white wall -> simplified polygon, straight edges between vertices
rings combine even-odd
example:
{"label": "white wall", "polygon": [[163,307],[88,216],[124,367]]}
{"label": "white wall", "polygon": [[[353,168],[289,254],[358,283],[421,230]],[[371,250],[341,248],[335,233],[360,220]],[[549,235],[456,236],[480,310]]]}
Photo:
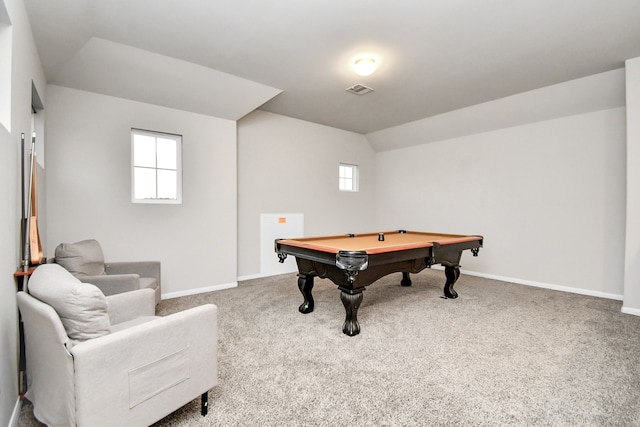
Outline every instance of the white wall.
{"label": "white wall", "polygon": [[10,132],[0,124],[0,201],[0,262],[0,277],[3,279],[0,288],[0,426],[15,425],[18,415],[13,411],[18,409],[18,316],[15,296],[16,290],[13,274],[20,264],[21,257],[19,252],[21,204],[20,191],[20,133],[30,133],[30,112],[32,83],[37,87],[41,97],[45,102],[45,80],[32,37],[30,27],[24,6],[21,0],[4,0],[12,26],[11,71]]}
{"label": "white wall", "polygon": [[[106,261],[118,261],[148,259],[162,261],[162,291],[164,296],[174,296],[188,291],[216,286],[236,285],[236,122],[108,96],[50,85],[48,89],[48,101],[46,130],[48,234],[47,255],[53,258],[55,248],[59,243],[94,238],[101,242]],[[183,205],[132,204],[130,200],[130,132],[132,127],[183,135]]]}
{"label": "white wall", "polygon": [[627,204],[625,273],[623,311],[631,314],[640,315],[640,222],[637,218],[640,218],[640,58],[636,58],[626,61],[627,144]]}
{"label": "white wall", "polygon": [[564,117],[425,144],[414,147],[379,153],[377,157],[378,197],[378,228],[403,228],[441,232],[481,234],[485,236],[485,247],[477,258],[466,255],[462,261],[462,269],[519,282],[621,299],[623,292],[625,210],[625,108],[619,107]]}
{"label": "white wall", "polygon": [[[376,197],[375,154],[363,135],[257,110],[238,122],[238,222],[238,275],[242,277],[260,275],[260,213],[304,213],[305,236],[366,232],[371,230],[375,223],[373,213]],[[360,192],[338,192],[338,166],[340,162],[359,165],[360,174]]]}

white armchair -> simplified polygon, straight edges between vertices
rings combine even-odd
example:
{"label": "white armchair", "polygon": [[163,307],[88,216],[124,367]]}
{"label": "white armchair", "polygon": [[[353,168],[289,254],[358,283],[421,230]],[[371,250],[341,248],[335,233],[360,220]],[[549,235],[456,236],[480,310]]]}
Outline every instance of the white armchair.
{"label": "white armchair", "polygon": [[154,291],[146,289],[105,297],[94,285],[82,283],[56,263],[38,266],[29,280],[29,293],[18,292],[17,298],[24,325],[27,384],[26,397],[32,402],[35,418],[50,426],[147,426],[157,421],[199,396],[202,400],[202,414],[206,415],[208,391],[217,384],[217,309],[215,305],[208,304],[163,317],[154,316],[155,304]]}

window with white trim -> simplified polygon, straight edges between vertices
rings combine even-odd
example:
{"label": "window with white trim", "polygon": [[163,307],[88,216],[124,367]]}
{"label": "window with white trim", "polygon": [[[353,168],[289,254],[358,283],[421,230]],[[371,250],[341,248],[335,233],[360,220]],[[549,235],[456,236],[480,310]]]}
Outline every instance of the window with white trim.
{"label": "window with white trim", "polygon": [[350,164],[340,163],[339,166],[339,191],[350,191],[354,192],[358,191],[358,166]]}
{"label": "window with white trim", "polygon": [[182,204],[182,136],[138,129],[131,129],[132,165],[132,203]]}

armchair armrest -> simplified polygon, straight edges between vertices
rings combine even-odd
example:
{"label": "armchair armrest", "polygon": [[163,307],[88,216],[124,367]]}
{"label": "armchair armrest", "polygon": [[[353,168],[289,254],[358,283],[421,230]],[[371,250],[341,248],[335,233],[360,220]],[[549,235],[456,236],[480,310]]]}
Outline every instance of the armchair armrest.
{"label": "armchair armrest", "polygon": [[161,263],[158,261],[136,261],[128,262],[113,262],[105,263],[105,270],[107,275],[120,274],[128,274],[133,273],[137,274],[141,277],[151,277],[155,278],[160,286],[161,276]]}
{"label": "armchair armrest", "polygon": [[107,419],[111,425],[149,425],[206,392],[217,384],[217,306],[207,304],[147,322],[79,344],[72,349],[76,376],[76,389],[77,425],[101,426]]}
{"label": "armchair armrest", "polygon": [[25,335],[25,352],[29,355],[26,360],[26,367],[29,374],[28,388],[26,396],[32,401],[37,401],[41,412],[47,415],[47,424],[54,425],[62,425],[74,422],[74,407],[69,405],[69,396],[73,396],[74,385],[73,380],[73,360],[68,350],[72,346],[59,316],[51,306],[22,291],[16,294],[17,302],[22,316]]}
{"label": "armchair armrest", "polygon": [[114,275],[83,276],[80,280],[84,283],[89,283],[96,286],[107,296],[139,289],[140,276],[137,274],[112,274]]}
{"label": "armchair armrest", "polygon": [[141,289],[134,291],[107,296],[109,318],[112,325],[118,324],[127,321],[143,316],[155,316],[155,292],[151,289]]}

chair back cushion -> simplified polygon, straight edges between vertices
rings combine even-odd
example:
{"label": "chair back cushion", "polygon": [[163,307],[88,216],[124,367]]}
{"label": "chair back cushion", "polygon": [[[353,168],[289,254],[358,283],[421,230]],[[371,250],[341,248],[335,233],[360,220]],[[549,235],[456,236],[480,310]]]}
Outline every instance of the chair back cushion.
{"label": "chair back cushion", "polygon": [[31,295],[54,308],[60,318],[69,338],[76,343],[109,334],[110,330],[110,322],[108,314],[108,304],[105,296],[96,286],[81,282],[60,265],[54,264],[43,264],[36,268],[28,282],[28,290]]}
{"label": "chair back cushion", "polygon": [[62,243],[55,249],[55,261],[77,277],[105,275],[104,256],[101,247],[98,241],[91,239],[72,243]]}

